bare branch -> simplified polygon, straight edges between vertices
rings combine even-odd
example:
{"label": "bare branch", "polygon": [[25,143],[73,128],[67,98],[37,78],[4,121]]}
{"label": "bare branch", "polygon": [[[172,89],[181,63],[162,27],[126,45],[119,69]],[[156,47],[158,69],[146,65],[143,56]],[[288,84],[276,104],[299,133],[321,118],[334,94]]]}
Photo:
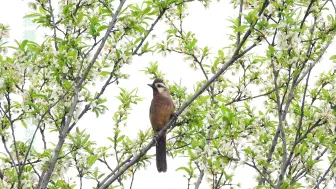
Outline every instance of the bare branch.
{"label": "bare branch", "polygon": [[[242,26],[241,25],[242,12],[243,8],[243,0],[240,0],[239,12],[238,19],[238,27]],[[238,30],[237,37],[236,45],[237,47],[240,43],[241,32],[239,31]]]}
{"label": "bare branch", "polygon": [[2,141],[4,145],[5,150],[9,156],[11,160],[12,164],[12,166],[13,164],[17,174],[19,174],[19,170],[18,169],[15,165],[15,161],[10,152],[6,144],[6,141],[4,135],[2,135]]}
{"label": "bare branch", "polygon": [[117,18],[123,6],[126,1],[127,0],[121,0],[119,5],[116,11],[115,12],[111,22],[110,21],[109,27],[106,32],[100,44],[93,57],[89,63],[88,68],[87,66],[86,70],[80,79],[77,84],[78,87],[82,85],[82,84],[86,78],[93,65],[96,61],[105,44],[110,33],[115,25],[117,21]]}
{"label": "bare branch", "polygon": [[[295,135],[295,140],[289,155],[288,159],[283,158],[283,163],[281,167],[281,171],[280,173],[278,182],[276,188],[280,188],[282,184],[283,179],[288,166],[289,166],[291,160],[294,153],[295,148],[298,143],[297,142],[297,141],[299,138],[301,128],[302,124],[303,116],[304,118],[304,113],[305,99],[308,86],[310,74],[310,72],[309,71],[307,78],[306,77],[306,82],[303,96],[301,108],[301,113],[299,123],[297,130],[296,137]],[[284,148],[285,151],[287,151],[286,145]],[[287,154],[286,152],[285,154]]]}
{"label": "bare branch", "polygon": [[121,0],[119,5],[109,25],[109,27],[106,32],[98,48],[81,78],[79,80],[76,84],[74,92],[74,95],[72,105],[64,126],[63,127],[59,137],[59,140],[56,147],[54,151],[54,154],[50,163],[47,171],[43,177],[42,181],[39,184],[39,189],[45,189],[47,186],[57,161],[61,149],[65,141],[65,138],[68,132],[69,132],[69,128],[76,106],[78,102],[78,94],[80,90],[80,88],[82,84],[86,78],[93,65],[96,61],[99,55],[103,48],[105,43],[117,20],[117,18],[126,0]]}
{"label": "bare branch", "polygon": [[200,170],[200,174],[195,185],[195,189],[199,189],[201,183],[204,176],[204,170]]}
{"label": "bare branch", "polygon": [[53,35],[54,39],[54,43],[56,51],[58,51],[57,39],[56,28],[55,17],[54,17],[52,5],[51,0],[49,0],[49,9],[50,9],[49,11],[52,21],[53,30],[54,34],[53,33],[54,37]]}
{"label": "bare branch", "polygon": [[161,10],[160,11],[160,12],[158,16],[155,21],[154,21],[150,27],[147,31],[147,34],[143,37],[139,43],[139,44],[133,52],[133,54],[137,54],[138,51],[141,47],[144,42],[147,38],[149,34],[150,33],[152,32],[155,26],[162,17],[166,11],[167,10],[169,9],[165,8]]}
{"label": "bare branch", "polygon": [[[316,58],[314,62],[310,64],[309,68],[305,71],[301,73],[303,74],[298,74],[296,78],[295,77],[291,86],[285,106],[283,110],[281,110],[282,117],[281,120],[283,120],[285,119],[289,109],[291,102],[294,97],[293,98],[294,91],[296,87],[307,75],[320,60],[331,43],[333,41],[328,41],[327,43],[322,50],[320,55]],[[271,163],[270,162],[272,158],[272,155],[275,149],[280,132],[281,131],[280,124],[279,124],[276,132],[272,141],[272,143],[267,159],[267,163]],[[262,185],[264,182],[265,181],[263,177],[259,180],[259,181],[258,185]],[[308,61],[308,58],[304,61],[304,62]],[[265,169],[263,171],[264,175],[265,173]],[[314,47],[311,46],[309,49]],[[279,106],[282,107],[282,105]]]}
{"label": "bare branch", "polygon": [[325,178],[330,171],[332,166],[335,164],[336,164],[336,158],[334,158],[332,162],[330,164],[328,168],[323,175],[318,181],[314,187],[313,189],[318,189],[320,184],[321,184],[321,183]]}

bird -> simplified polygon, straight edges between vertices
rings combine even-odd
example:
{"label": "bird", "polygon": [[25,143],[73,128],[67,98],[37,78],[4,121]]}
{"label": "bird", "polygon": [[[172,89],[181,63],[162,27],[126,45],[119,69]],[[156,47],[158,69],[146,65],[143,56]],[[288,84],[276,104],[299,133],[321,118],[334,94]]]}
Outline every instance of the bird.
{"label": "bird", "polygon": [[[153,98],[151,102],[149,115],[151,124],[155,134],[159,132],[167,123],[174,114],[175,106],[172,98],[170,93],[163,80],[157,77],[152,84],[148,84],[153,90]],[[156,139],[156,166],[159,173],[167,171],[166,148],[166,131],[164,131],[163,135]]]}

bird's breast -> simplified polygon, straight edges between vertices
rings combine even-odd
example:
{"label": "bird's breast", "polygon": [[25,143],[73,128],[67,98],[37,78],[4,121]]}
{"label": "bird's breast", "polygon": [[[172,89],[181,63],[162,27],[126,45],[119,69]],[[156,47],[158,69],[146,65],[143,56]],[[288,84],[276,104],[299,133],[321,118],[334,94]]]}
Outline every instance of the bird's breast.
{"label": "bird's breast", "polygon": [[150,116],[151,123],[154,129],[161,129],[169,120],[171,115],[174,111],[174,105],[172,99],[166,98],[153,98],[151,105]]}

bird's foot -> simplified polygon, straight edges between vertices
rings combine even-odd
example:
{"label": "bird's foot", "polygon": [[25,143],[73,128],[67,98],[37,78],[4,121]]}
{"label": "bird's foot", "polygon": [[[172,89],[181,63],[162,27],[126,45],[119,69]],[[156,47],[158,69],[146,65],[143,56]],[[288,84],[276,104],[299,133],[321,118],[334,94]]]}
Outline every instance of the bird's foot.
{"label": "bird's foot", "polygon": [[172,119],[177,120],[178,116],[175,112],[173,112],[170,117],[171,119],[174,118]]}
{"label": "bird's foot", "polygon": [[157,134],[155,134],[154,137],[153,136],[155,147],[158,143],[158,140],[159,138]]}

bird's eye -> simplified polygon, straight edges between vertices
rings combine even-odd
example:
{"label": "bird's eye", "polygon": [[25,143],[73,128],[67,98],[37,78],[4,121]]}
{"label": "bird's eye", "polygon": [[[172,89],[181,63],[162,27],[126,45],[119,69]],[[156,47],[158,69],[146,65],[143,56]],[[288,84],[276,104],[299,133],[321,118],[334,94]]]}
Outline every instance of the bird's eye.
{"label": "bird's eye", "polygon": [[165,86],[161,84],[158,84],[157,87],[160,88],[165,88]]}

